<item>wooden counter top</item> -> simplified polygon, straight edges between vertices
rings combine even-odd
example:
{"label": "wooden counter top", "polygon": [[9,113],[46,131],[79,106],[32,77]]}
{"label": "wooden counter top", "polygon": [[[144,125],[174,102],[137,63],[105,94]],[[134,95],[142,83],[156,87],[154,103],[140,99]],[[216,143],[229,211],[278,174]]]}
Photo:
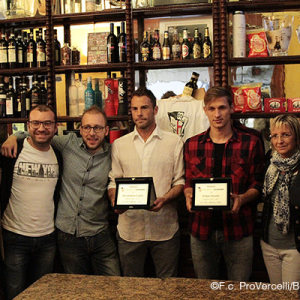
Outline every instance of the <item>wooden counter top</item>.
{"label": "wooden counter top", "polygon": [[115,277],[78,275],[60,274],[49,274],[44,276],[15,298],[17,300],[26,299],[35,300],[54,299],[61,300],[70,299],[74,300],[91,299],[141,299],[145,300],[150,299],[232,299],[273,299],[282,299],[286,300],[291,299],[300,299],[298,291],[294,290],[290,291],[284,290],[272,290],[271,288],[263,290],[262,283],[256,283],[257,286],[261,285],[261,289],[257,289],[254,282],[247,288],[240,288],[240,282],[223,281],[224,286],[214,291],[210,286],[215,284],[213,280],[207,280],[180,278],[171,278],[165,279],[149,278]]}

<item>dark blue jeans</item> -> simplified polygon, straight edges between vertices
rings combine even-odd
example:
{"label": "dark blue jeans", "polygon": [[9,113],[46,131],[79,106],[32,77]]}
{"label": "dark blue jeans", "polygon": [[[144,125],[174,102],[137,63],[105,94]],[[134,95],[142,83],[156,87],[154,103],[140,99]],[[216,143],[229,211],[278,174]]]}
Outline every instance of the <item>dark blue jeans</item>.
{"label": "dark blue jeans", "polygon": [[58,246],[63,267],[65,272],[71,274],[92,274],[97,275],[120,276],[120,269],[118,256],[115,243],[110,233],[109,229],[106,229],[93,236],[82,237],[78,237],[58,230]]}
{"label": "dark blue jeans", "polygon": [[7,299],[12,299],[35,281],[44,275],[53,272],[53,266],[56,249],[56,243],[55,232],[45,236],[39,237],[29,237],[17,234],[3,229],[4,257]]}

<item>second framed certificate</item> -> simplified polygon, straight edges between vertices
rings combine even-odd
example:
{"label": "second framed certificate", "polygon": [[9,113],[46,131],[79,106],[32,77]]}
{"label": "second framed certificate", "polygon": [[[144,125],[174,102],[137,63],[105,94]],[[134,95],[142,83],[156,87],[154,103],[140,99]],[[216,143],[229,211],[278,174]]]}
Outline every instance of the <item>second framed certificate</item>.
{"label": "second framed certificate", "polygon": [[155,202],[156,196],[152,177],[131,177],[129,178],[115,178],[116,184],[116,193],[115,204],[114,208],[119,209],[150,209],[153,205],[154,200]]}
{"label": "second framed certificate", "polygon": [[192,180],[193,193],[192,206],[192,210],[218,209],[225,210],[230,208],[230,202],[231,182],[231,178],[200,178]]}

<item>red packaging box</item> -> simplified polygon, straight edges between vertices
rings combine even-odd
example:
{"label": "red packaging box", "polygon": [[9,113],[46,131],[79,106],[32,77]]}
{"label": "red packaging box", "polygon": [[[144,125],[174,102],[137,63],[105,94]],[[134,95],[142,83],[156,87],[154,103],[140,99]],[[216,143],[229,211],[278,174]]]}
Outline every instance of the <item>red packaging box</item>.
{"label": "red packaging box", "polygon": [[288,98],[287,100],[287,104],[288,112],[300,112],[300,98]]}
{"label": "red packaging box", "polygon": [[277,112],[281,113],[286,112],[286,99],[284,98],[265,98],[264,101],[264,111],[267,113]]}

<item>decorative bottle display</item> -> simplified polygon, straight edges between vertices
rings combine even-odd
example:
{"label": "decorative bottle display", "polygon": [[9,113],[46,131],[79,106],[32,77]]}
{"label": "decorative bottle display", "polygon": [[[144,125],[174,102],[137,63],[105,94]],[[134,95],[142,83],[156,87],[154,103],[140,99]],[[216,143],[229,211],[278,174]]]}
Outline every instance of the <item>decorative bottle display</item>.
{"label": "decorative bottle display", "polygon": [[1,32],[2,37],[0,41],[0,68],[3,69],[8,68],[8,44],[6,40],[4,31]]}
{"label": "decorative bottle display", "polygon": [[203,55],[204,59],[211,58],[212,58],[212,45],[209,35],[209,29],[207,26],[205,29],[205,34],[203,42]]}
{"label": "decorative bottle display", "polygon": [[73,71],[71,74],[71,84],[69,88],[69,116],[73,117],[77,117],[79,113],[78,98],[78,89],[75,83],[75,74]]}
{"label": "decorative bottle display", "polygon": [[164,39],[162,49],[162,59],[165,60],[170,60],[171,58],[171,47],[169,38],[169,34],[168,31],[165,31],[164,34]]}
{"label": "decorative bottle display", "polygon": [[182,59],[189,59],[191,54],[191,47],[190,43],[188,39],[187,29],[185,29],[183,30],[183,34],[182,51]]}
{"label": "decorative bottle display", "polygon": [[85,89],[86,89],[82,81],[82,75],[83,74],[79,73],[79,80],[77,88],[78,90],[78,114],[81,115],[83,114],[85,107]]}
{"label": "decorative bottle display", "polygon": [[107,62],[110,63],[117,63],[118,61],[118,43],[117,38],[114,33],[114,23],[110,23],[110,33],[107,38]]}
{"label": "decorative bottle display", "polygon": [[119,61],[122,62],[126,62],[127,58],[127,43],[125,29],[125,23],[123,20],[121,23],[121,32],[119,36],[118,37],[118,43]]}
{"label": "decorative bottle display", "polygon": [[37,48],[36,43],[33,37],[33,30],[31,27],[30,32],[30,36],[29,40],[27,44],[26,55],[26,66],[32,68],[32,67],[36,67],[37,59],[36,55],[37,51]]}
{"label": "decorative bottle display", "polygon": [[192,96],[195,90],[198,88],[197,83],[199,76],[199,74],[195,72],[193,72],[191,78],[189,82],[187,82],[185,86],[183,91],[183,95],[190,96]]}
{"label": "decorative bottle display", "polygon": [[8,64],[9,68],[16,68],[18,65],[18,47],[15,38],[14,32],[12,31],[11,30],[10,36],[8,42]]}
{"label": "decorative bottle display", "polygon": [[174,29],[173,37],[172,48],[172,56],[173,60],[179,60],[181,57],[181,45],[178,38],[178,33],[177,29]]}
{"label": "decorative bottle display", "polygon": [[194,39],[192,48],[193,58],[195,59],[199,59],[201,56],[201,46],[199,36],[199,32],[197,28],[195,28],[194,35]]}
{"label": "decorative bottle display", "polygon": [[71,48],[70,48],[68,43],[64,43],[64,45],[61,50],[61,61],[62,65],[71,65],[72,59],[72,52]]}
{"label": "decorative bottle display", "polygon": [[85,109],[87,109],[91,107],[94,103],[95,94],[93,89],[92,88],[92,81],[91,77],[88,77],[87,80],[87,87],[85,91]]}
{"label": "decorative bottle display", "polygon": [[38,36],[37,41],[37,67],[41,67],[46,66],[46,44],[44,40],[43,39],[43,29],[41,28],[39,28]]}
{"label": "decorative bottle display", "polygon": [[97,77],[95,80],[95,102],[94,104],[98,106],[98,107],[102,109],[103,104],[102,101],[102,93],[99,88],[99,80]]}
{"label": "decorative bottle display", "polygon": [[147,31],[144,31],[144,37],[143,41],[140,46],[141,60],[142,62],[149,61],[150,59],[150,44],[148,42],[148,35]]}
{"label": "decorative bottle display", "polygon": [[152,57],[154,61],[161,60],[161,46],[159,40],[159,30],[155,30],[154,42],[152,50],[152,55],[153,55]]}
{"label": "decorative bottle display", "polygon": [[13,88],[13,79],[11,76],[9,79],[9,87],[6,94],[6,116],[9,118],[15,117],[14,116],[16,105],[16,94],[14,89]]}
{"label": "decorative bottle display", "polygon": [[60,43],[57,39],[57,31],[58,30],[54,29],[54,53],[55,65],[57,65],[57,66],[61,64],[61,47]]}
{"label": "decorative bottle display", "polygon": [[113,93],[113,88],[114,81],[111,77],[111,73],[109,71],[107,74],[107,77],[104,82],[105,88],[105,106],[104,110],[107,116],[113,116],[115,115],[115,111]]}
{"label": "decorative bottle display", "polygon": [[20,30],[18,32],[17,41],[18,53],[17,58],[18,56],[18,67],[22,67],[24,66],[25,56],[26,50],[24,44],[22,40],[22,34]]}
{"label": "decorative bottle display", "polygon": [[0,80],[0,118],[5,118],[6,116],[6,92],[4,86],[3,78],[1,75]]}
{"label": "decorative bottle display", "polygon": [[233,15],[233,57],[246,57],[246,23],[245,16],[243,11],[235,11]]}
{"label": "decorative bottle display", "polygon": [[128,113],[128,107],[127,88],[127,80],[128,79],[124,78],[124,74],[122,71],[122,76],[118,81],[118,101],[119,101],[118,105],[118,109],[117,114],[120,115],[127,115]]}

